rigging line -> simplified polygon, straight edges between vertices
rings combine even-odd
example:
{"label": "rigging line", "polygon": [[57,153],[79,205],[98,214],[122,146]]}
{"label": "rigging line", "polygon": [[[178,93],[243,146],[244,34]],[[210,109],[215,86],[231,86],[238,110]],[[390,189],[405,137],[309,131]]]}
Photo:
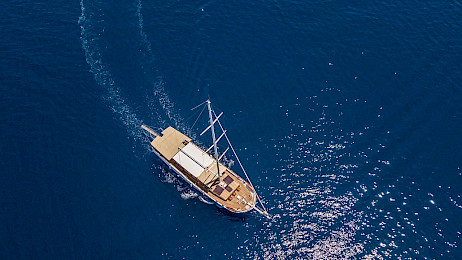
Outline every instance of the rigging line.
{"label": "rigging line", "polygon": [[198,117],[196,119],[191,128],[192,129],[193,129],[198,120],[202,114],[205,109],[206,106],[203,106],[203,108],[200,113]]}
{"label": "rigging line", "polygon": [[200,111],[195,111],[191,113],[186,120],[183,121],[188,121],[196,116],[199,112]]}
{"label": "rigging line", "polygon": [[265,216],[269,219],[271,219],[271,217],[267,212],[266,210],[263,210],[259,208],[255,205],[256,206],[251,207],[254,209],[259,213]]}
{"label": "rigging line", "polygon": [[191,109],[192,110],[194,110],[200,106],[206,103],[208,100],[205,101]]}
{"label": "rigging line", "polygon": [[195,112],[188,116],[184,121],[187,122],[191,120],[192,121],[191,119],[195,117],[199,112],[200,111],[195,111]]}
{"label": "rigging line", "polygon": [[[257,193],[255,188],[247,174],[240,160],[231,143],[228,137],[225,132],[225,135],[224,135],[230,146],[238,162],[246,177],[252,187],[254,187],[256,196],[258,200],[262,206],[265,212],[266,211],[267,211],[263,203],[260,198],[260,197]],[[222,126],[220,121],[218,119],[218,123],[223,132],[224,130],[223,126]],[[215,114],[215,118],[216,116],[216,115],[213,110],[212,112]]]}

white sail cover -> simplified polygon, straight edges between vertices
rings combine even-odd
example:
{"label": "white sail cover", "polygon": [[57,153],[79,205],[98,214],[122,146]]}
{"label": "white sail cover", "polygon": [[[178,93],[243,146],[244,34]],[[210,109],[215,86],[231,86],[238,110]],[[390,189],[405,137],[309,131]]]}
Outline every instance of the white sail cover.
{"label": "white sail cover", "polygon": [[192,143],[190,142],[177,153],[173,158],[174,160],[195,177],[199,177],[204,170],[204,166],[206,168],[210,166],[215,160],[208,154]]}

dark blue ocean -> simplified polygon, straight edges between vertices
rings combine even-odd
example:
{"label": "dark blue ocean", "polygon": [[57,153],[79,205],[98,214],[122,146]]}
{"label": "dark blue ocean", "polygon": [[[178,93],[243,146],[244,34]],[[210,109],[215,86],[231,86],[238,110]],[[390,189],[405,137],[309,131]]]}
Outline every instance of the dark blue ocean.
{"label": "dark blue ocean", "polygon": [[[1,0],[0,9],[0,259],[462,259],[462,2],[458,1],[168,1],[134,0],[106,1],[98,0],[60,1]],[[224,112],[222,121],[253,183],[274,219],[269,220],[255,213],[240,217],[227,215],[215,206],[203,203],[197,194],[166,169],[151,151],[149,141],[139,126],[144,123],[158,130],[171,125],[191,135],[206,147],[211,143],[207,136],[198,136],[206,125],[205,119],[194,125],[198,110],[189,110],[209,97],[217,111]]]}

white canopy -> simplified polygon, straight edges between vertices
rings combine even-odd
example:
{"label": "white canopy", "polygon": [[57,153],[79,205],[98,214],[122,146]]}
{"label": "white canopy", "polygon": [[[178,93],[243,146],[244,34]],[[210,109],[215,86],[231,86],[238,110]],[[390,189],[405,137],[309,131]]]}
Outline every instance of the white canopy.
{"label": "white canopy", "polygon": [[178,153],[173,156],[173,159],[184,168],[194,176],[199,177],[204,170],[212,164],[215,160],[211,156],[201,149],[194,144],[190,142],[184,147]]}

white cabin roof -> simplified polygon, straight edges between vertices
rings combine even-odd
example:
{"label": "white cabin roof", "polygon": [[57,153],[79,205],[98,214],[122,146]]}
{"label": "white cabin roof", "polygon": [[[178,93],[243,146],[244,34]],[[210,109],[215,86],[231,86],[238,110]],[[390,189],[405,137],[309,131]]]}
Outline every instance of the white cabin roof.
{"label": "white cabin roof", "polygon": [[205,168],[209,167],[215,161],[211,156],[201,149],[194,144],[190,142],[173,156],[173,159],[185,169],[190,173],[197,178],[201,175]]}

